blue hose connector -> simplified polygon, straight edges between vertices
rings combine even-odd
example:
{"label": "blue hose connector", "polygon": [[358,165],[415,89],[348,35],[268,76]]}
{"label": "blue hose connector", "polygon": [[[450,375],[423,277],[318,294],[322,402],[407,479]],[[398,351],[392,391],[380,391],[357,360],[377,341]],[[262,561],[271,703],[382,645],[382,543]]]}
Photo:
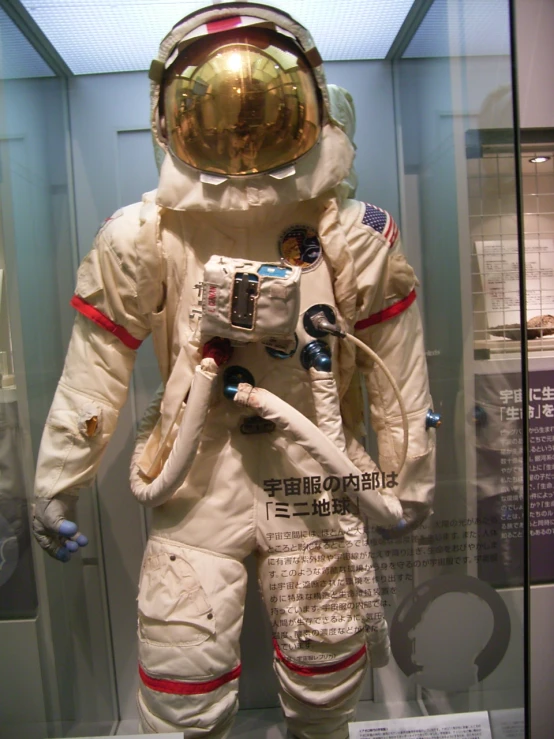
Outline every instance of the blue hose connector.
{"label": "blue hose connector", "polygon": [[247,383],[253,386],[255,385],[255,381],[253,375],[245,368],[238,366],[231,366],[225,370],[223,378],[223,393],[226,398],[233,400],[238,390],[238,385],[241,383]]}
{"label": "blue hose connector", "polygon": [[486,426],[488,421],[487,414],[486,410],[481,406],[476,404],[474,408],[473,415],[473,421],[477,427],[482,427]]}
{"label": "blue hose connector", "polygon": [[301,355],[301,362],[305,369],[313,368],[319,371],[330,372],[332,367],[331,352],[329,345],[322,341],[312,341],[303,348]]}
{"label": "blue hose connector", "polygon": [[438,428],[442,422],[441,415],[429,409],[427,413],[426,418],[425,425],[426,429],[433,428]]}

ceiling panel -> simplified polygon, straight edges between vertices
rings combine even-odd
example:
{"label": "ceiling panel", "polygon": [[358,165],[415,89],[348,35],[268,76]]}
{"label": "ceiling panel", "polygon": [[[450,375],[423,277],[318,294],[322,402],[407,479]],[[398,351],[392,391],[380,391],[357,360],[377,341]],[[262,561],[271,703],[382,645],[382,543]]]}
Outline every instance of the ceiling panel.
{"label": "ceiling panel", "polygon": [[[175,23],[188,14],[210,3],[197,0],[21,0],[24,6],[75,75],[146,70],[157,53],[159,43]],[[281,0],[274,2],[268,0],[267,4],[281,9],[295,17],[310,30],[325,61],[384,59],[415,0]],[[457,55],[493,55],[509,53],[509,0],[435,0],[403,56],[407,58],[435,57]],[[6,40],[2,56],[5,76],[41,76],[52,72],[32,53],[23,59],[12,57],[6,44],[13,41]],[[2,34],[7,39],[14,38],[12,28]],[[2,15],[0,23],[6,24],[7,19]]]}
{"label": "ceiling panel", "polygon": [[[175,23],[189,13],[211,3],[183,0],[23,0],[24,6],[74,73],[83,74],[145,70],[156,55],[159,43]],[[282,0],[267,3],[288,12],[311,31],[324,60],[381,59],[385,57],[412,4],[413,0]]]}

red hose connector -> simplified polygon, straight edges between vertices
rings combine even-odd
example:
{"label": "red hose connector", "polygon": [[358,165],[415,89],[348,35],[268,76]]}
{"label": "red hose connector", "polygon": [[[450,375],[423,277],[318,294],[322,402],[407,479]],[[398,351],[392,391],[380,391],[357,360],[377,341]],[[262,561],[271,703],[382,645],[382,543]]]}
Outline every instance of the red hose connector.
{"label": "red hose connector", "polygon": [[209,357],[213,359],[219,367],[220,366],[229,360],[232,355],[233,349],[229,340],[218,337],[214,337],[203,346],[202,353],[203,358]]}

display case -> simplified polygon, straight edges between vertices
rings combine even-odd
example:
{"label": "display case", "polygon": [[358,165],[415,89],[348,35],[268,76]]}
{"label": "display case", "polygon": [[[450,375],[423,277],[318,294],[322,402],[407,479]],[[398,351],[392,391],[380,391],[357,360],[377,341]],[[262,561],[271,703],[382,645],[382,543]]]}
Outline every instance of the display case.
{"label": "display case", "polygon": [[[4,10],[0,9],[0,408],[0,660],[1,664],[0,735],[7,737],[67,736],[78,725],[82,734],[109,732],[117,718],[109,635],[108,612],[101,561],[94,544],[87,556],[70,568],[57,567],[53,560],[32,554],[30,519],[35,461],[46,417],[61,370],[73,321],[66,306],[72,294],[77,263],[66,79],[46,62]],[[93,491],[83,491],[82,505],[94,522],[97,518]]]}
{"label": "display case", "polygon": [[[523,708],[525,703],[526,581],[526,446],[524,352],[520,313],[525,301],[520,270],[522,242],[518,234],[518,166],[513,114],[513,92],[508,7],[445,2],[433,4],[394,66],[400,127],[403,226],[407,230],[408,252],[420,255],[428,360],[435,402],[449,421],[440,428],[436,512],[418,548],[434,562],[422,579],[431,591],[442,578],[468,583],[463,596],[454,585],[450,612],[446,598],[426,646],[437,661],[426,679],[427,666],[415,675],[416,690],[429,712],[481,709],[488,710],[494,735],[504,736],[508,708],[523,737]],[[468,673],[453,671],[450,650],[460,647],[455,629],[464,624],[475,638]],[[479,678],[484,652],[500,660],[492,671]],[[487,601],[490,613],[459,615],[471,600],[480,610]],[[441,622],[446,644],[443,651],[432,648]],[[476,600],[471,584],[484,590]],[[494,649],[485,634],[498,641]]]}
{"label": "display case", "polygon": [[[357,114],[356,149],[357,199],[387,209],[400,226],[407,257],[418,276],[417,299],[422,317],[434,410],[443,418],[437,433],[437,480],[433,516],[415,533],[391,541],[368,522],[367,533],[391,637],[392,658],[387,667],[368,671],[350,736],[431,736],[528,737],[529,565],[534,583],[551,584],[554,495],[551,478],[554,410],[551,353],[554,341],[554,178],[551,154],[553,137],[550,129],[521,131],[521,148],[514,124],[513,9],[509,1],[435,0],[414,3],[384,60],[328,61],[325,66],[328,82],[346,87],[353,96]],[[128,470],[136,427],[161,379],[149,341],[140,350],[127,402],[93,488],[80,494],[79,522],[90,535],[90,546],[64,567],[31,545],[29,515],[39,439],[62,367],[73,319],[69,305],[77,266],[87,253],[99,225],[121,206],[136,201],[158,182],[148,118],[148,80],[144,70],[74,76],[31,23],[29,12],[13,12],[14,2],[0,2],[11,14],[0,16],[1,83],[0,90],[0,355],[2,422],[0,498],[0,716],[0,738],[130,735],[137,734],[136,594],[150,520],[129,493]],[[239,713],[230,738],[285,738],[272,665],[271,625],[260,600],[252,556],[241,645],[243,666]],[[369,430],[365,442],[371,451],[376,443]]]}

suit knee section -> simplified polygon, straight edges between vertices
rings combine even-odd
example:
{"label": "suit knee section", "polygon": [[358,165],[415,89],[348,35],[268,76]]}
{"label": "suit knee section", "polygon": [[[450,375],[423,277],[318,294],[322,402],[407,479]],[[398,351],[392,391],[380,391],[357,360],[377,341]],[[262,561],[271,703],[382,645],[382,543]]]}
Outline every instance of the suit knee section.
{"label": "suit knee section", "polygon": [[152,678],[141,669],[138,696],[138,705],[142,726],[145,731],[158,733],[175,731],[184,732],[184,739],[201,739],[205,737],[212,739],[222,739],[227,736],[238,708],[238,669],[214,679],[190,682]]}
{"label": "suit knee section", "polygon": [[[275,660],[275,670],[280,683],[280,699],[290,730],[299,739],[346,739],[348,735],[348,721],[352,718],[359,696],[368,661],[365,643],[356,634],[356,638],[347,640],[350,644],[349,653],[345,655],[344,643],[336,646],[340,648],[340,658],[333,660],[302,662],[291,660],[276,647]],[[327,650],[325,656],[330,657]]]}
{"label": "suit knee section", "polygon": [[187,739],[224,737],[237,710],[240,667],[239,638],[241,629],[246,577],[244,566],[236,560],[158,537],[151,537],[146,549],[139,587],[138,604],[139,667],[140,679],[138,700],[143,726],[151,732],[183,730]]}

